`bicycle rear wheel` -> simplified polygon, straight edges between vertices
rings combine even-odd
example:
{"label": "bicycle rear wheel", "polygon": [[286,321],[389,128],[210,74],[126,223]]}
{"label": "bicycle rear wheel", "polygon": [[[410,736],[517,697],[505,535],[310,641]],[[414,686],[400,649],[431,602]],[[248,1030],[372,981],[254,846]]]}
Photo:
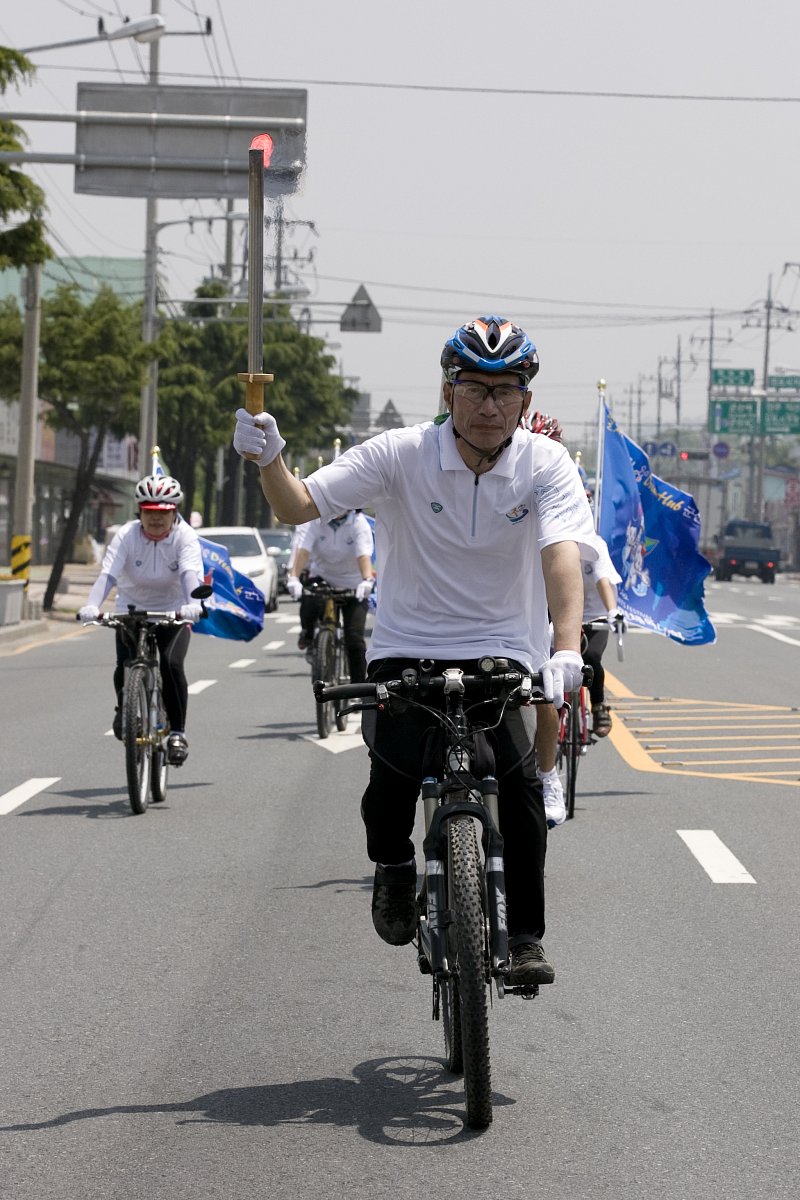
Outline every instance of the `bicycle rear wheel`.
{"label": "bicycle rear wheel", "polygon": [[122,698],[122,727],[125,750],[126,771],[130,804],[134,813],[140,815],[147,810],[149,795],[151,758],[148,741],[149,724],[148,698],[145,667],[134,665],[128,671]]}
{"label": "bicycle rear wheel", "polygon": [[[319,631],[316,639],[313,668],[313,680],[321,679],[327,684],[333,684],[335,680],[335,648],[333,635],[330,629],[322,627]],[[316,709],[318,736],[323,739],[329,736],[334,720],[334,706],[333,702],[318,703]]]}
{"label": "bicycle rear wheel", "polygon": [[581,700],[580,692],[574,692],[570,699],[570,710],[567,720],[565,753],[566,751],[564,796],[568,819],[574,819],[577,774],[582,744],[582,724],[580,708]]}
{"label": "bicycle rear wheel", "polygon": [[168,767],[166,743],[167,727],[166,715],[164,711],[161,691],[160,676],[157,675],[157,682],[151,704],[152,723],[159,732],[158,740],[154,744],[151,751],[151,779],[150,790],[152,803],[162,803],[166,799]]}
{"label": "bicycle rear wheel", "polygon": [[[345,684],[350,682],[350,676],[346,648],[343,641],[339,640],[336,645],[335,677],[338,684]],[[345,732],[348,725],[348,716],[339,714],[334,704],[335,719],[337,730],[341,732]]]}
{"label": "bicycle rear wheel", "polygon": [[475,826],[469,817],[461,817],[448,821],[448,907],[453,915],[448,937],[448,957],[452,975],[442,988],[447,1066],[455,1071],[463,1066],[466,1100],[467,1124],[472,1128],[486,1128],[492,1121],[491,1079],[489,1042],[485,906],[479,854]]}

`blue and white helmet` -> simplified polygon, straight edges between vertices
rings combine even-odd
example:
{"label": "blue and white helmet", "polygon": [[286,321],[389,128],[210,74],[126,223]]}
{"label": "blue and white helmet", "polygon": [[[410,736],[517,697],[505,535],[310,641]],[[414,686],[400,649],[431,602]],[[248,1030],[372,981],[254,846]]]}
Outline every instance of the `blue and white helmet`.
{"label": "blue and white helmet", "polygon": [[503,318],[493,315],[478,318],[460,327],[446,343],[441,358],[441,365],[447,382],[453,382],[462,369],[495,373],[507,371],[515,372],[526,385],[538,373],[539,363],[535,345],[522,329]]}

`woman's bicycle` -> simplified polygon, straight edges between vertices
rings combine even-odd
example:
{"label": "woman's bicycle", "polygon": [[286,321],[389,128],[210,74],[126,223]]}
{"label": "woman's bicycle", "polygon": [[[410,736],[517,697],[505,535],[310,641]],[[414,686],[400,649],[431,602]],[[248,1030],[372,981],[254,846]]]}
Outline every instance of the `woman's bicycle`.
{"label": "woman's bicycle", "polygon": [[[132,810],[137,816],[145,813],[151,798],[154,804],[166,799],[168,770],[167,741],[170,731],[164,707],[156,630],[159,626],[190,623],[176,613],[142,611],[130,604],[128,613],[101,614],[93,624],[120,630],[132,653],[125,665],[125,675],[121,703],[121,723],[129,798]],[[203,601],[211,595],[211,587],[203,584],[192,593],[192,597]],[[204,604],[202,615],[207,615]]]}
{"label": "woman's bicycle", "polygon": [[[315,626],[314,638],[309,654],[312,670],[312,682],[321,681],[325,684],[348,684],[350,680],[349,662],[345,640],[342,607],[345,602],[355,599],[354,589],[336,588],[326,583],[315,581],[304,586],[304,593],[324,601],[324,608]],[[335,703],[316,700],[316,713],[318,736],[322,739],[328,737],[334,725],[341,733],[347,729],[347,715],[337,712]]]}
{"label": "woman's bicycle", "polygon": [[[397,680],[330,686],[319,680],[313,687],[320,704],[352,701],[337,710],[344,715],[370,708],[386,709],[414,705],[428,713],[439,735],[430,739],[421,791],[425,821],[425,873],[418,901],[418,965],[422,974],[433,976],[433,1018],[443,1022],[446,1065],[451,1072],[464,1075],[468,1126],[479,1129],[489,1126],[492,1117],[488,1014],[493,983],[499,998],[511,992],[531,999],[538,994],[538,985],[512,985],[507,931],[503,845],[498,818],[498,787],[493,750],[487,734],[498,726],[507,708],[545,702],[539,675],[526,674],[504,660],[486,657],[478,663],[479,673],[470,676],[453,667],[436,676],[405,668]],[[444,709],[428,702],[429,697],[444,696]]]}

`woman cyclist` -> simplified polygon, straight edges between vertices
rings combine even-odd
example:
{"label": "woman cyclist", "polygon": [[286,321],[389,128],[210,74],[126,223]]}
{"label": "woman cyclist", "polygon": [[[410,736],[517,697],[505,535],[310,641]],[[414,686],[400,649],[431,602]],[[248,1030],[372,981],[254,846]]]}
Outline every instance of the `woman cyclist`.
{"label": "woman cyclist", "polygon": [[[117,586],[116,613],[126,613],[130,604],[143,611],[176,612],[185,620],[192,622],[201,618],[201,605],[190,593],[204,582],[199,536],[176,512],[183,497],[180,483],[168,475],[151,475],[140,480],[134,489],[140,517],[123,525],[115,535],[104,557],[100,573],[78,615],[85,623],[99,617],[102,604],[113,588]],[[191,636],[189,624],[164,624],[155,628],[159,650],[164,702],[170,729],[167,745],[168,761],[173,766],[181,766],[189,753],[185,730],[188,692],[184,663]],[[122,738],[121,700],[124,683],[124,667],[134,651],[119,627],[116,631],[116,663],[113,679],[117,700],[112,730],[118,739]]]}

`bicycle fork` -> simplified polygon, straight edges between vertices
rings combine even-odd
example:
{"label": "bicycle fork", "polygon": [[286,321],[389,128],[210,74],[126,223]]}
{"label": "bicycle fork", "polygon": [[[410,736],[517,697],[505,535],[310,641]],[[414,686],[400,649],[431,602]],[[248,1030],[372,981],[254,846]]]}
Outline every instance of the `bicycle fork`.
{"label": "bicycle fork", "polygon": [[502,980],[509,970],[508,934],[502,836],[499,831],[497,781],[492,775],[477,782],[480,798],[449,802],[444,805],[439,804],[440,797],[451,785],[440,783],[430,776],[423,780],[421,791],[425,814],[426,836],[423,843],[426,877],[427,912],[420,920],[420,951],[435,979],[450,979],[452,971],[447,949],[447,930],[454,917],[448,908],[446,884],[447,822],[453,818],[463,816],[479,820],[484,832],[486,896],[489,922],[490,972],[497,983],[499,996],[503,994]]}

